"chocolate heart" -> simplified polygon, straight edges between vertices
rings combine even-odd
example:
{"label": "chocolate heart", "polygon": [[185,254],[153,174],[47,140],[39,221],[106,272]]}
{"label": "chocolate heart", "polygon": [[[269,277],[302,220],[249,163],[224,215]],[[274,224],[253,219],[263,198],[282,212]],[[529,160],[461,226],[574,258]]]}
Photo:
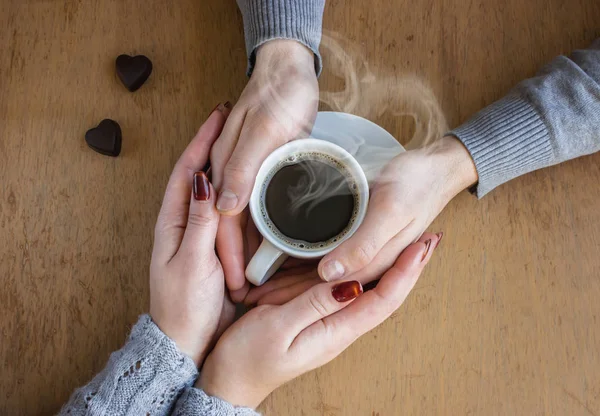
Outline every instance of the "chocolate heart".
{"label": "chocolate heart", "polygon": [[86,142],[88,146],[97,152],[106,155],[115,157],[119,155],[121,150],[122,138],[121,129],[118,123],[109,119],[104,119],[98,126],[87,131],[85,137]]}
{"label": "chocolate heart", "polygon": [[116,71],[118,76],[127,89],[131,92],[134,92],[142,86],[151,74],[153,66],[151,60],[145,56],[141,55],[133,57],[124,54],[117,57],[116,62]]}

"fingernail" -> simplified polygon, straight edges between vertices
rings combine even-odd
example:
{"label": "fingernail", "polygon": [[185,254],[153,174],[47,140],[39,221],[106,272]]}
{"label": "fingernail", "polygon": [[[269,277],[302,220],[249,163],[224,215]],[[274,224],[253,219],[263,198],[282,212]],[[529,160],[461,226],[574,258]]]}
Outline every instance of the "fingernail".
{"label": "fingernail", "polygon": [[232,104],[228,101],[224,102],[226,103],[220,103],[215,106],[211,112],[211,114],[215,111],[219,111],[224,114],[225,110],[231,110],[232,108]]}
{"label": "fingernail", "polygon": [[431,245],[432,240],[430,239],[429,239],[425,241],[425,249],[422,256],[421,262],[423,262],[427,256],[429,252]]}
{"label": "fingernail", "polygon": [[339,279],[344,276],[345,272],[344,266],[340,262],[336,260],[330,260],[323,265],[323,279],[327,281],[333,281]]}
{"label": "fingernail", "polygon": [[238,198],[236,194],[228,190],[223,190],[220,194],[216,205],[218,210],[223,211],[228,211],[233,209],[237,206],[238,202]]}
{"label": "fingernail", "polygon": [[440,232],[436,234],[438,238],[435,248],[437,248],[441,242],[444,235],[444,233],[442,232]]}
{"label": "fingernail", "polygon": [[210,186],[208,178],[204,172],[201,171],[194,173],[193,188],[194,199],[198,201],[207,201],[210,197]]}
{"label": "fingernail", "polygon": [[332,288],[332,295],[336,301],[341,302],[346,302],[356,298],[363,293],[363,289],[361,283],[357,281],[347,281],[337,285]]}

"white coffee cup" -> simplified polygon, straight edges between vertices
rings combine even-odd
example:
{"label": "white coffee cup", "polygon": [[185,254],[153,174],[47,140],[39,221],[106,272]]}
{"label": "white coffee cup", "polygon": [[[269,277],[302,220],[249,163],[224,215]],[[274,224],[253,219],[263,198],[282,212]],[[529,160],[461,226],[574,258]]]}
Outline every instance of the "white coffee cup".
{"label": "white coffee cup", "polygon": [[[365,217],[367,209],[369,196],[369,185],[364,172],[360,165],[352,155],[338,145],[322,140],[310,138],[296,140],[283,145],[268,156],[263,163],[257,175],[249,203],[252,218],[258,230],[264,238],[259,248],[252,258],[246,269],[246,277],[253,284],[259,286],[265,283],[277,270],[289,256],[303,259],[318,258],[322,257],[330,252],[355,233]],[[300,155],[311,152],[324,155],[340,164],[345,173],[350,175],[357,188],[358,201],[355,206],[355,215],[344,232],[323,247],[300,248],[304,244],[294,244],[281,238],[270,228],[275,226],[263,215],[265,190],[268,186],[276,168],[284,161],[293,159],[295,155]]]}

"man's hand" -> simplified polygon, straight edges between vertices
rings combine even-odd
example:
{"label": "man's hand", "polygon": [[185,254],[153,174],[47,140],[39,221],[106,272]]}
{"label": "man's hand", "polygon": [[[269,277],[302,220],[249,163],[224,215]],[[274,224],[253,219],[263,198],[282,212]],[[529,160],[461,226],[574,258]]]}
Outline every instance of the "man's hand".
{"label": "man's hand", "polygon": [[469,153],[456,138],[447,136],[426,147],[402,153],[391,161],[382,172],[371,194],[368,211],[364,221],[354,235],[321,260],[317,270],[309,268],[301,271],[280,271],[263,286],[252,289],[245,298],[246,304],[283,304],[323,280],[330,281],[352,279],[365,284],[379,278],[394,262],[399,252],[418,239],[451,199],[457,194],[477,181],[477,172]]}
{"label": "man's hand", "polygon": [[218,192],[217,207],[222,216],[217,237],[217,248],[224,269],[228,287],[234,301],[243,300],[248,288],[244,274],[247,258],[251,254],[244,237],[249,215],[245,209],[248,203],[256,175],[264,159],[278,147],[292,140],[307,136],[310,132],[318,109],[318,87],[313,52],[303,45],[293,40],[272,40],[259,47],[254,71],[249,82],[231,113],[220,136],[211,151],[212,181]]}

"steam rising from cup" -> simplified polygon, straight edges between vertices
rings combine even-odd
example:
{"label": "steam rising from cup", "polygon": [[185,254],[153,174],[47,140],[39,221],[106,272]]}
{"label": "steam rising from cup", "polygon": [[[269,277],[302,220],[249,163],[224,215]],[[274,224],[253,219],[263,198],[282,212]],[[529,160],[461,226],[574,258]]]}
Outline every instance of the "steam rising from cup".
{"label": "steam rising from cup", "polygon": [[[413,130],[411,138],[399,137],[402,131],[389,131],[409,150],[431,144],[443,135],[448,129],[446,120],[438,101],[430,87],[417,75],[407,74],[385,74],[381,71],[372,70],[366,60],[362,58],[357,45],[344,40],[334,32],[324,32],[321,43],[324,59],[327,63],[326,69],[334,76],[344,80],[344,89],[337,91],[321,91],[319,100],[335,111],[350,113],[375,121],[388,114],[401,121],[412,120]],[[355,146],[369,146],[368,142],[360,141],[356,142],[356,138],[347,138],[355,141]]]}
{"label": "steam rising from cup", "polygon": [[[304,175],[300,177],[297,183],[287,188],[287,195],[289,200],[293,202],[290,207],[290,213],[293,217],[298,215],[298,211],[303,212],[308,217],[313,209],[322,201],[333,196],[345,194],[349,195],[350,191],[349,186],[352,182],[351,178],[347,181],[346,176],[333,175],[331,169],[327,169],[327,164],[303,164]],[[346,164],[345,160],[341,160],[342,164]]]}
{"label": "steam rising from cup", "polygon": [[[395,129],[387,129],[409,150],[416,149],[433,143],[448,130],[446,120],[439,103],[430,87],[415,74],[386,74],[379,70],[372,69],[359,51],[358,45],[353,44],[336,33],[327,31],[322,35],[321,48],[326,63],[324,76],[332,76],[343,80],[343,88],[337,91],[320,91],[320,101],[334,111],[355,114],[374,121],[384,118],[395,120]],[[342,140],[347,151],[354,156],[361,152],[361,164],[369,181],[375,179],[379,182],[398,180],[395,178],[382,178],[379,174],[389,159],[390,148],[381,148],[369,143],[369,139],[345,132]],[[307,208],[311,209],[322,199],[337,194],[344,188],[341,183],[332,183],[331,178],[325,177],[322,172],[312,171],[309,179],[289,189],[290,195],[297,200],[293,209]],[[272,99],[267,110],[281,124],[281,132],[289,135],[291,122],[302,127],[295,131],[298,137],[305,137],[307,128],[313,121],[305,114],[298,114],[295,108],[282,108],[287,101],[276,94],[277,89],[267,84],[265,91]],[[411,125],[407,129],[407,121]],[[366,161],[364,154],[368,154]],[[399,137],[403,135],[411,137]]]}

